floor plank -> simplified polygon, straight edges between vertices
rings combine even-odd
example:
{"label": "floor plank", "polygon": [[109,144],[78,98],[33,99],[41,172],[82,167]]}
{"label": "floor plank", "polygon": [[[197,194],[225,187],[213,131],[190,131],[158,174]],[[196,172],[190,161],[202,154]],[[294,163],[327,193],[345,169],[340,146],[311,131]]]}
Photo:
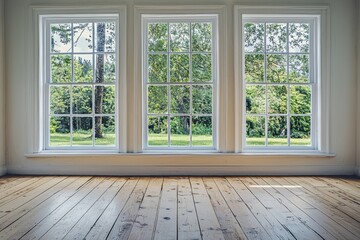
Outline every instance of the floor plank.
{"label": "floor plank", "polygon": [[154,239],[225,239],[229,240],[236,239],[355,239],[360,240],[360,179],[332,177],[155,177],[124,177],[30,176],[22,176],[0,177],[0,239]]}
{"label": "floor plank", "polygon": [[196,239],[196,240],[201,239],[201,233],[198,219],[197,218],[195,207],[192,194],[191,186],[188,178],[181,178],[178,182],[178,238],[179,240]]}

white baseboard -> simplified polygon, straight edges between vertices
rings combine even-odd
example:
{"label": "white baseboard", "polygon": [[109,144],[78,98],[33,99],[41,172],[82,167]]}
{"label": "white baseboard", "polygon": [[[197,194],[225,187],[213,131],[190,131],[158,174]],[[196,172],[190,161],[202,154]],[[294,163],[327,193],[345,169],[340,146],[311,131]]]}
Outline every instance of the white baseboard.
{"label": "white baseboard", "polygon": [[58,167],[50,166],[41,166],[26,168],[8,167],[8,174],[42,175],[103,175],[126,176],[154,176],[158,175],[165,176],[188,175],[200,175],[204,176],[211,175],[261,175],[265,176],[270,175],[354,175],[354,167],[341,166],[337,165],[327,166],[292,166],[288,165],[284,166],[243,166],[239,165],[225,166],[204,165],[200,166],[168,165],[161,165],[131,166],[89,166],[85,167],[65,166]]}
{"label": "white baseboard", "polygon": [[7,174],[7,168],[5,167],[0,167],[0,176],[3,176]]}

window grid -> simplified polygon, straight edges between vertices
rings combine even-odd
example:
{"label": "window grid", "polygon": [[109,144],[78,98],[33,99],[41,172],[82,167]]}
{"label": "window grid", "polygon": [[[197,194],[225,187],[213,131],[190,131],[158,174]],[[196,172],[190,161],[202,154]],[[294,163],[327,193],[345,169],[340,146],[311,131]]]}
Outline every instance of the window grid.
{"label": "window grid", "polygon": [[[265,86],[265,113],[248,113],[245,105],[244,108],[244,119],[243,130],[245,134],[243,138],[244,140],[245,148],[255,148],[259,146],[247,145],[246,126],[246,117],[265,117],[264,135],[265,139],[265,144],[259,147],[269,147],[268,129],[269,117],[275,117],[282,116],[286,118],[287,147],[295,147],[297,146],[291,144],[291,117],[310,117],[310,145],[303,147],[313,148],[314,144],[314,133],[315,117],[313,113],[314,93],[315,89],[313,67],[314,61],[312,57],[313,47],[313,26],[311,22],[283,21],[268,21],[264,19],[259,20],[255,19],[247,19],[243,22],[243,26],[247,23],[264,24],[264,47],[263,52],[248,52],[244,51],[244,56],[254,54],[264,56],[264,64],[263,68],[264,72],[264,77],[263,82],[246,82],[245,77],[244,78],[245,87],[243,96],[244,98],[244,103],[246,104],[246,86]],[[300,23],[305,23],[309,25],[309,48],[307,52],[290,52],[289,42],[290,44],[289,36],[290,34],[289,25],[293,23],[295,24]],[[310,104],[310,113],[302,114],[291,113],[290,103],[291,97],[290,93],[291,86],[310,86],[311,99]],[[286,23],[286,48],[285,52],[275,52],[267,50],[267,25],[272,23]],[[282,82],[278,83],[274,82],[269,82],[267,79],[267,56],[271,54],[282,55],[286,55],[286,82]],[[289,82],[290,70],[289,72],[290,62],[290,55],[308,55],[308,65],[309,69],[308,78],[309,82],[305,83]],[[286,101],[287,110],[287,114],[269,113],[268,88],[270,86],[278,86],[282,86],[286,85],[287,89],[287,103]],[[269,145],[272,148],[286,147],[282,145]],[[245,70],[245,57],[243,60]]]}
{"label": "window grid", "polygon": [[[176,21],[168,20],[152,20],[146,21],[145,28],[146,28],[145,32],[146,36],[144,41],[145,55],[146,56],[144,60],[145,66],[144,73],[146,77],[144,79],[145,89],[145,105],[144,103],[145,112],[144,145],[144,149],[213,149],[215,145],[216,132],[215,129],[215,107],[216,101],[215,96],[215,73],[216,75],[215,66],[215,54],[216,48],[214,40],[214,28],[215,26],[213,20],[196,20],[192,19],[190,20],[176,19]],[[212,127],[212,145],[210,146],[193,145],[193,123],[193,117],[211,117]],[[170,36],[170,23],[187,23],[189,27],[189,51],[171,51],[170,46],[171,41]],[[212,36],[211,41],[211,51],[193,51],[192,40],[193,38],[192,23],[207,23],[211,24],[211,32]],[[210,114],[193,113],[193,86],[211,86],[212,90],[212,113]],[[149,117],[167,117],[167,145],[149,145],[149,138],[148,121]],[[171,117],[189,117],[189,145],[185,146],[171,145]],[[148,46],[148,26],[153,23],[167,24],[167,42],[166,51],[149,51]],[[167,113],[149,113],[148,100],[148,92],[147,90],[149,86],[167,86]],[[170,55],[189,55],[189,82],[171,82],[170,66]],[[193,61],[193,54],[211,54],[211,71],[212,73],[210,81],[202,82],[193,82],[193,71],[192,67]],[[166,82],[149,82],[148,61],[150,55],[158,55],[161,54],[167,54],[167,78]],[[171,113],[171,86],[189,86],[189,113]]]}
{"label": "window grid", "polygon": [[[97,56],[103,55],[104,57],[108,55],[114,55],[115,66],[117,62],[117,54],[118,48],[116,44],[118,35],[117,26],[118,24],[116,19],[105,19],[99,18],[91,20],[87,19],[83,21],[74,19],[63,21],[59,20],[53,21],[48,21],[46,25],[46,32],[47,56],[47,70],[45,87],[47,95],[47,101],[45,101],[47,111],[45,112],[47,125],[47,131],[45,136],[46,142],[46,149],[87,149],[92,148],[101,149],[116,148],[118,136],[117,131],[117,86],[117,67],[115,67],[115,74],[113,82],[96,82],[96,73],[97,69],[95,60]],[[50,49],[50,40],[51,32],[50,28],[51,24],[69,24],[71,27],[71,51],[63,52],[52,52]],[[51,146],[50,121],[49,123],[51,117],[69,117],[70,139],[69,145],[57,146]],[[71,55],[71,82],[59,83],[61,82],[52,82],[51,56],[60,56],[62,55]],[[112,145],[106,145],[96,144],[95,131],[95,122],[97,117],[105,117],[114,118],[115,139]],[[106,51],[105,46],[104,47],[104,51],[98,51],[95,36],[95,23],[110,23],[114,24],[115,38],[114,51]],[[69,86],[69,114],[57,114],[51,112],[50,107],[51,87],[60,87]],[[96,87],[102,87],[114,87],[114,98],[115,112],[110,114],[102,113],[96,113],[95,104]],[[87,114],[73,113],[73,91],[74,87],[91,87],[91,113]],[[85,23],[90,24],[92,28],[91,32],[92,50],[89,52],[75,51],[74,38],[75,38],[74,29],[74,24],[81,24]],[[74,69],[74,60],[76,55],[91,55],[92,63],[92,82],[75,82]],[[91,145],[85,144],[73,144],[74,132],[73,125],[75,117],[82,118],[89,117],[92,123],[91,130]]]}

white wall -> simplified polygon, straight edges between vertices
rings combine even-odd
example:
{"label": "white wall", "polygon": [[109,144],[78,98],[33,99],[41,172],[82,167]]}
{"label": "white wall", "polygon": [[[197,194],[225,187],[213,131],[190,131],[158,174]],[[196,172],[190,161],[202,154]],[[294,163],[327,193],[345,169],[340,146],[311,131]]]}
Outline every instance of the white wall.
{"label": "white wall", "polygon": [[[331,78],[330,147],[332,152],[336,153],[336,157],[331,158],[317,157],[288,157],[232,155],[193,155],[189,156],[175,155],[166,155],[162,156],[138,154],[99,156],[82,156],[39,157],[29,158],[25,157],[28,142],[26,125],[27,119],[27,92],[26,85],[29,80],[26,69],[27,36],[29,5],[49,5],[49,0],[12,0],[5,3],[6,34],[7,92],[7,108],[6,117],[8,172],[23,174],[327,174],[353,174],[356,163],[356,119],[357,93],[356,48],[356,0],[274,0],[270,1],[256,0],[251,3],[288,4],[330,5],[331,19]],[[134,5],[165,4],[212,4],[225,5],[227,9],[227,77],[229,82],[228,89],[228,109],[232,109],[234,105],[234,92],[229,90],[234,89],[234,66],[233,5],[239,3],[249,3],[249,1],[219,0],[185,0],[181,1],[167,0],[52,0],[51,4],[68,5],[96,4],[116,4],[123,3],[127,5],[128,47],[127,59],[128,63],[128,84],[132,87],[133,71],[134,34],[133,21]],[[235,127],[233,111],[229,111],[226,123],[227,132],[233,136]],[[131,115],[127,119],[131,121],[136,116]],[[132,114],[130,106],[128,114]]]}
{"label": "white wall", "polygon": [[5,158],[5,84],[4,63],[4,16],[4,0],[0,0],[0,176],[6,173]]}

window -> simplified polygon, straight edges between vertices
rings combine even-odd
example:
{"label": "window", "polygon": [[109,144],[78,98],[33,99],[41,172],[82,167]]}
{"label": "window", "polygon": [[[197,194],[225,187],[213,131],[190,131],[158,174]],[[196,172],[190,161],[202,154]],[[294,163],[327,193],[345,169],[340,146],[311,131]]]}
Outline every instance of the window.
{"label": "window", "polygon": [[145,149],[175,149],[179,148],[200,149],[215,148],[216,139],[217,65],[217,33],[216,16],[181,15],[173,17],[162,17],[158,15],[143,16],[143,83],[144,99],[143,106],[144,110],[143,145]]}
{"label": "window", "polygon": [[243,143],[244,149],[287,149],[291,148],[306,149],[315,149],[317,145],[318,121],[317,109],[318,105],[318,57],[317,53],[318,43],[316,30],[317,22],[317,17],[308,16],[276,15],[269,16],[265,15],[243,15],[242,27],[243,35],[243,124]]}
{"label": "window", "polygon": [[118,71],[118,18],[114,15],[102,15],[89,17],[69,15],[58,17],[44,17],[43,22],[44,35],[43,46],[44,86],[45,149],[52,149],[113,148],[117,147],[118,111],[117,101]]}

